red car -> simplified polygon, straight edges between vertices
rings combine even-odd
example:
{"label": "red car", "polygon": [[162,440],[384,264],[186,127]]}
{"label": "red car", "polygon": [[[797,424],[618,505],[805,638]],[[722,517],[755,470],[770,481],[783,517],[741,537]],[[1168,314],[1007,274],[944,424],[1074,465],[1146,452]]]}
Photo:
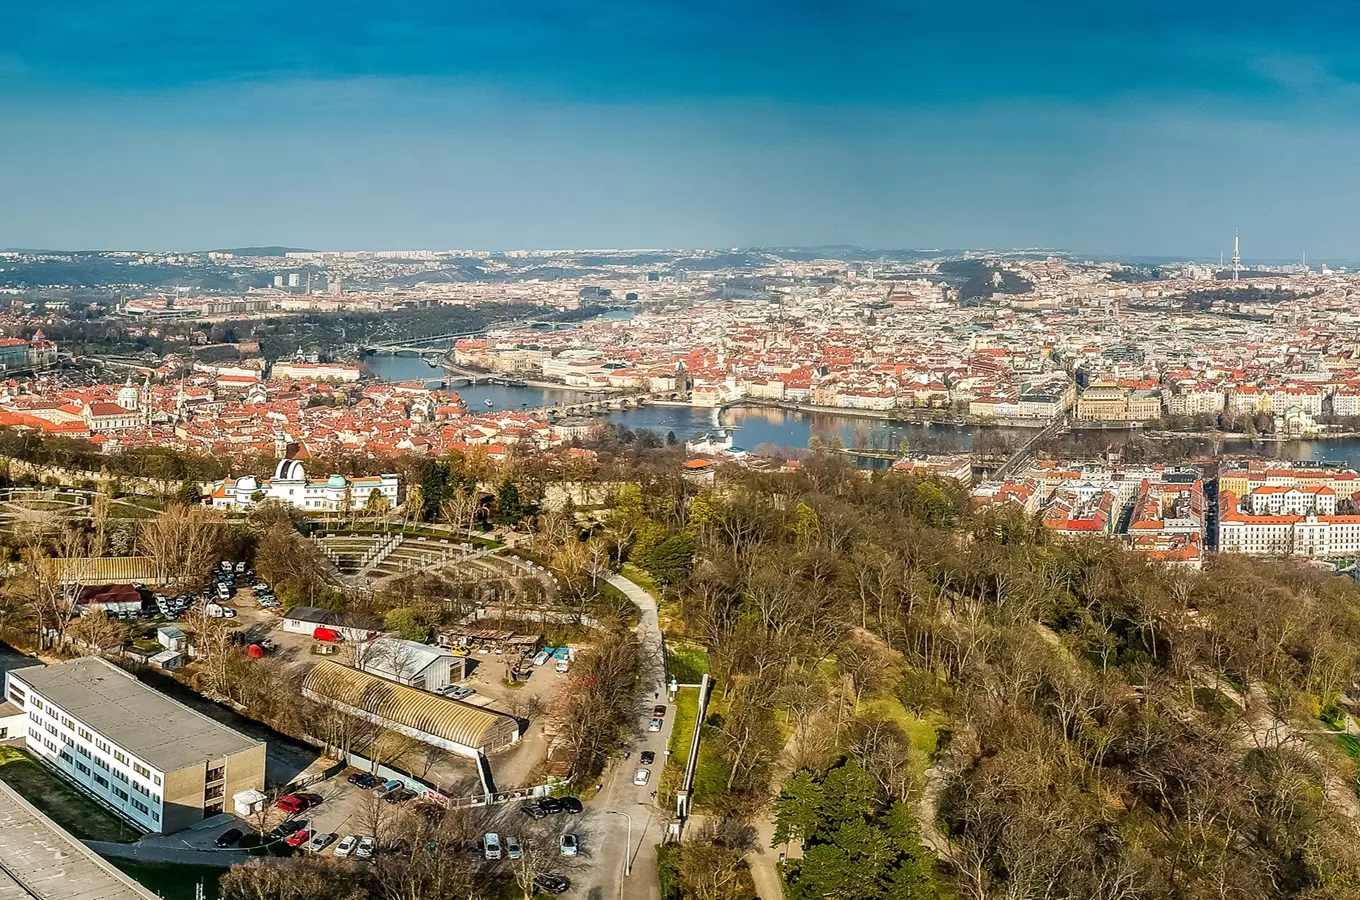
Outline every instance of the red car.
{"label": "red car", "polygon": [[312,832],[307,829],[303,829],[296,832],[285,840],[287,845],[295,848],[299,847],[306,843],[311,838]]}
{"label": "red car", "polygon": [[290,794],[279,799],[276,804],[277,808],[283,810],[289,814],[294,815],[307,809],[313,804],[308,798]]}
{"label": "red car", "polygon": [[665,705],[656,705],[653,710],[652,715],[655,718],[664,718],[667,708]]}

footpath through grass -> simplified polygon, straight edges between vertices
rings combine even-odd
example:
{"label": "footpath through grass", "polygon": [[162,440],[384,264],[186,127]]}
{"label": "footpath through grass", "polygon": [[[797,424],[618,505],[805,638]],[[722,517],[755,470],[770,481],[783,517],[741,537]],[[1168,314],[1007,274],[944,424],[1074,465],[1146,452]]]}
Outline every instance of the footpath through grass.
{"label": "footpath through grass", "polygon": [[133,842],[140,837],[139,832],[116,818],[25,752],[16,748],[0,746],[0,779],[58,824],[79,839],[123,843]]}
{"label": "footpath through grass", "polygon": [[103,857],[110,863],[149,890],[167,900],[196,900],[196,886],[202,881],[204,888],[204,900],[216,900],[220,899],[219,881],[226,868],[143,861],[113,857]]}

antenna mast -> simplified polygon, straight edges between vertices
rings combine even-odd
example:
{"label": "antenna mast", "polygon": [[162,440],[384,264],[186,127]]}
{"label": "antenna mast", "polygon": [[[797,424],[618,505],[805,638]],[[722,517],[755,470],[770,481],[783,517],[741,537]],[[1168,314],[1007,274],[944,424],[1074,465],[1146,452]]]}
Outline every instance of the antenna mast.
{"label": "antenna mast", "polygon": [[1239,281],[1240,264],[1239,232],[1235,229],[1234,240],[1234,250],[1232,259],[1233,269],[1233,281]]}

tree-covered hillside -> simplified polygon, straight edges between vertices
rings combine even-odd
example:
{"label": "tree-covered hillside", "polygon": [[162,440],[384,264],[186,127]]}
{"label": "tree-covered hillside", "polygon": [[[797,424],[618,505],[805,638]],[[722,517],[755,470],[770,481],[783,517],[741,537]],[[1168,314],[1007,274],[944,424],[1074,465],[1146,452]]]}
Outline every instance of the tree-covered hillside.
{"label": "tree-covered hillside", "polygon": [[775,824],[778,849],[789,849],[788,892],[791,897],[1150,898],[1340,898],[1360,895],[1360,858],[1356,849],[1356,739],[1343,734],[1360,645],[1360,591],[1349,582],[1294,563],[1218,558],[1202,572],[1175,571],[1146,562],[1110,542],[1054,540],[1022,515],[974,515],[955,488],[893,474],[871,477],[819,454],[796,475],[763,475],[734,470],[684,505],[664,491],[622,503],[607,525],[634,561],[666,582],[672,634],[706,648],[720,692],[707,721],[696,789],[700,805],[720,817]]}

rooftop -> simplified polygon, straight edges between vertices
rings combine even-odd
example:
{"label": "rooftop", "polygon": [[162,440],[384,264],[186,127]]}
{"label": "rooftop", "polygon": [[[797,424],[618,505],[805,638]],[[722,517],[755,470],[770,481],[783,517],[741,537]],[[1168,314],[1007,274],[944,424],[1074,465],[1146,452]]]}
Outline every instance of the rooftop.
{"label": "rooftop", "polygon": [[136,884],[36,809],[6,784],[0,782],[0,858],[4,864],[0,871],[0,900],[32,900],[35,896],[47,900],[153,900],[157,896]]}
{"label": "rooftop", "polygon": [[261,742],[253,740],[185,706],[146,685],[109,662],[94,656],[48,666],[28,668],[10,673],[77,720],[138,759],[165,773],[188,766],[218,759],[259,746]]}

